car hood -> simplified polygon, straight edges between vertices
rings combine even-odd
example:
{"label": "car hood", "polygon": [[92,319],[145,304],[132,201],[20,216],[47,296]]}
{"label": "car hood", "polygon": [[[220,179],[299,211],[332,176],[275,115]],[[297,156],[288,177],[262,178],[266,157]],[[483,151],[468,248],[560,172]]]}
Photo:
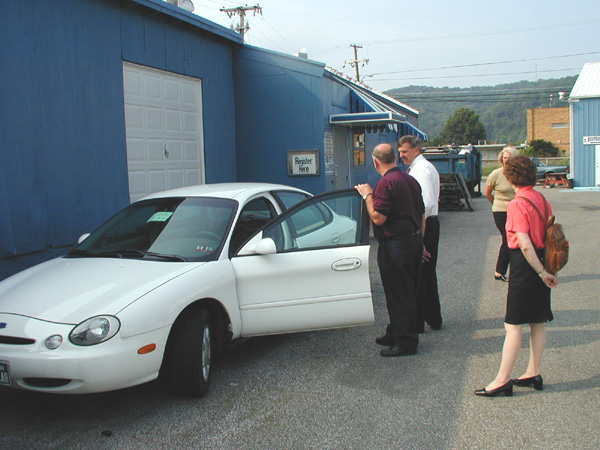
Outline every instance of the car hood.
{"label": "car hood", "polygon": [[149,292],[177,277],[206,263],[191,263],[105,258],[66,258],[62,257],[35,266],[9,278],[0,283],[0,312],[18,314],[52,322],[76,324],[92,316],[100,314],[116,314],[128,305]]}

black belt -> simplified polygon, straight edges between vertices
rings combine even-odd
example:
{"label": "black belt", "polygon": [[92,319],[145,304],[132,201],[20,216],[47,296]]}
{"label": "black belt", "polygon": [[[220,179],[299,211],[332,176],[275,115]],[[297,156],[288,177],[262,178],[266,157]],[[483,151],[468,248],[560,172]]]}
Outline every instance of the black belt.
{"label": "black belt", "polygon": [[413,236],[417,236],[421,234],[421,230],[417,230],[406,234],[395,236],[387,238],[379,238],[378,241],[380,242],[384,242],[398,240],[407,237]]}

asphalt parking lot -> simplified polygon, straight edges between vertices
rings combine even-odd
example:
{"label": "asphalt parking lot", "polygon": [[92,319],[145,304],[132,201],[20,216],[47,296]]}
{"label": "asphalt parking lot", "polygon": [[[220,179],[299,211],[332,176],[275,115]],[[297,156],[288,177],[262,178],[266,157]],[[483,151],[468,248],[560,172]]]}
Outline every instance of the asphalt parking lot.
{"label": "asphalt parking lot", "polygon": [[[493,273],[500,237],[493,223],[490,203],[484,198],[474,198],[476,212],[456,211],[439,213],[442,228],[438,273],[444,325],[440,331],[425,329],[416,357],[382,358],[373,338],[381,334],[388,320],[374,257],[371,262],[376,324],[372,326],[251,339],[214,361],[211,391],[201,400],[174,397],[155,383],[112,393],[80,396],[52,396],[9,390],[0,390],[0,449],[459,449],[597,449],[600,441],[600,311],[598,300],[600,273],[597,254],[600,247],[600,191],[578,191],[555,188],[543,190],[571,242],[570,262],[559,274],[559,285],[552,298],[555,320],[548,326],[548,341],[543,363],[544,391],[516,387],[514,397],[479,398],[472,391],[485,386],[495,376],[500,360],[507,284],[494,280]],[[34,261],[36,255],[0,261],[0,279]],[[527,336],[513,376],[522,374],[527,364]]]}

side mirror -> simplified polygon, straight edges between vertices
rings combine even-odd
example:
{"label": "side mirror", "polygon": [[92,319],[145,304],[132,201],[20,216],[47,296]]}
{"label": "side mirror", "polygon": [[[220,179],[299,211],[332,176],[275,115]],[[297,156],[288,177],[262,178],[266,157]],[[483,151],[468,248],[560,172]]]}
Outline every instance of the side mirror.
{"label": "side mirror", "polygon": [[90,236],[90,233],[86,233],[82,235],[81,235],[78,240],[77,243],[79,244],[83,242],[86,238]]}
{"label": "side mirror", "polygon": [[258,254],[264,255],[275,254],[277,253],[276,245],[272,238],[264,238],[255,245],[254,251]]}
{"label": "side mirror", "polygon": [[238,256],[258,254],[262,255],[275,254],[277,253],[276,245],[272,238],[268,238],[260,239],[259,237],[260,233],[256,236],[250,241],[238,252]]}

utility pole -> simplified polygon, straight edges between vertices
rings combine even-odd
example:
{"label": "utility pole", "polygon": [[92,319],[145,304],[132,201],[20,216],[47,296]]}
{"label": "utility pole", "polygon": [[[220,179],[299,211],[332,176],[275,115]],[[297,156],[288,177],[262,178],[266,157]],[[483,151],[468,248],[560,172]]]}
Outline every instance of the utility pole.
{"label": "utility pole", "polygon": [[245,20],[247,10],[248,11],[252,11],[254,16],[258,13],[262,15],[262,8],[257,4],[254,6],[242,6],[231,8],[221,8],[220,11],[226,13],[231,18],[235,15],[239,15],[239,23],[237,27],[235,27],[235,31],[241,34],[243,39],[245,33],[251,28],[248,25]]}
{"label": "utility pole", "polygon": [[365,64],[368,64],[369,60],[367,59],[358,60],[358,49],[362,49],[363,47],[359,45],[355,44],[352,44],[349,46],[354,48],[354,60],[344,62],[346,63],[344,64],[349,64],[350,66],[355,68],[356,72],[356,77],[357,81],[360,81],[359,68],[359,63],[362,63],[363,68]]}

